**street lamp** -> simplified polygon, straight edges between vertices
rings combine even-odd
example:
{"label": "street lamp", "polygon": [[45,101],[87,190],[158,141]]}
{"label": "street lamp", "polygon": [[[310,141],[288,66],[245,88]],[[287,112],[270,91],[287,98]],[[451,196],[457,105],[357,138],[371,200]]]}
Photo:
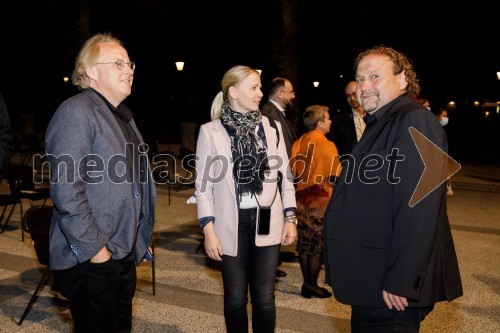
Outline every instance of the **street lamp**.
{"label": "street lamp", "polygon": [[314,87],[317,88],[319,87],[319,81],[314,81],[313,84]]}
{"label": "street lamp", "polygon": [[177,70],[178,71],[183,71],[184,66],[184,62],[180,61],[179,61],[175,63]]}

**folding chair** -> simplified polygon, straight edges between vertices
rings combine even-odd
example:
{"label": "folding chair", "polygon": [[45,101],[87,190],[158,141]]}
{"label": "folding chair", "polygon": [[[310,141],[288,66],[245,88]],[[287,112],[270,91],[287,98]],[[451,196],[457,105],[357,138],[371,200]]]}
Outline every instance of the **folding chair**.
{"label": "folding chair", "polygon": [[22,227],[26,233],[29,233],[34,244],[35,250],[39,263],[45,267],[43,274],[39,281],[37,286],[18,324],[20,326],[29,313],[38,296],[39,292],[47,282],[50,277],[49,260],[49,232],[51,223],[53,207],[48,205],[37,205],[28,209],[24,215],[22,221]]}
{"label": "folding chair", "polygon": [[[9,185],[12,195],[15,190],[15,194],[18,198],[18,203],[20,204],[21,220],[23,217],[23,208],[22,199],[26,199],[30,200],[30,206],[33,207],[33,201],[38,200],[43,200],[44,205],[50,197],[49,186],[40,187],[36,186],[32,167],[24,164],[9,164],[5,171],[5,177]],[[21,240],[24,241],[24,228],[21,228]]]}
{"label": "folding chair", "polygon": [[[3,221],[8,206],[12,206],[7,217],[6,218],[1,230],[0,229],[0,233],[3,233],[6,229],[11,217],[15,207],[17,204],[21,204],[20,196],[21,182],[19,179],[13,179],[12,184],[9,182],[10,193],[6,194],[0,194],[0,206],[4,206],[2,212],[0,216],[0,222]],[[24,235],[22,232],[22,239]]]}

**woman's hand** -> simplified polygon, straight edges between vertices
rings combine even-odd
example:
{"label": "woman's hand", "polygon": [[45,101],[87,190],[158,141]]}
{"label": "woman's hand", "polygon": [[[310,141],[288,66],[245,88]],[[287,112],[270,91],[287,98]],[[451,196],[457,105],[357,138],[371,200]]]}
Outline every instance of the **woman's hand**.
{"label": "woman's hand", "polygon": [[215,232],[213,222],[209,222],[203,229],[205,237],[204,243],[205,245],[205,250],[208,256],[213,260],[222,261],[222,256],[223,254],[221,245],[219,240]]}
{"label": "woman's hand", "polygon": [[282,236],[281,245],[290,245],[296,240],[297,234],[297,228],[295,224],[293,223],[284,223],[283,233]]}

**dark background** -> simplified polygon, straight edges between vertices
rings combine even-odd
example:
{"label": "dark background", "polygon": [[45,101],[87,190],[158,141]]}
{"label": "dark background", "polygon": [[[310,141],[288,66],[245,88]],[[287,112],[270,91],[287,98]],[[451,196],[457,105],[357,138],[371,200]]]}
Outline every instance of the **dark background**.
{"label": "dark background", "polygon": [[[480,1],[469,2],[466,6],[438,4],[360,1],[344,4],[329,1],[297,0],[176,2],[153,0],[90,1],[76,0],[18,1],[14,4],[2,4],[0,11],[0,89],[6,101],[15,132],[22,135],[22,114],[35,114],[35,131],[42,136],[52,115],[63,100],[77,92],[76,88],[62,81],[64,76],[71,76],[74,60],[83,42],[94,33],[110,31],[123,41],[131,60],[137,64],[132,95],[127,100],[143,133],[165,143],[181,143],[181,133],[179,124],[186,121],[201,124],[209,120],[211,100],[220,89],[220,80],[227,69],[239,63],[261,69],[264,88],[273,77],[281,75],[291,79],[296,92],[295,108],[298,115],[310,104],[327,104],[333,112],[347,107],[344,96],[344,86],[353,76],[352,62],[359,52],[377,44],[385,44],[405,53],[413,62],[422,85],[422,95],[430,98],[433,106],[444,106],[451,100],[457,101],[457,108],[449,110],[450,122],[445,128],[449,136],[451,155],[464,160],[498,160],[500,155],[499,140],[499,117],[494,106],[486,118],[484,103],[500,101],[500,82],[495,75],[500,69],[500,57],[497,49],[499,31],[497,13],[493,5]],[[180,60],[185,61],[185,70],[177,73],[174,62]],[[320,88],[313,88],[312,81],[320,81]]]}

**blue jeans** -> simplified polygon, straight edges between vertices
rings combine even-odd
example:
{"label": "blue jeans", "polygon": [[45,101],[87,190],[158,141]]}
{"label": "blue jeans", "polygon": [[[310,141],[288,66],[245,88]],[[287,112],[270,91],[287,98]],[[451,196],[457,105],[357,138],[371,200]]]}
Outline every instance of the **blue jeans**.
{"label": "blue jeans", "polygon": [[433,306],[423,307],[409,307],[402,311],[385,307],[380,308],[368,307],[352,306],[351,325],[351,333],[364,333],[368,332],[373,333],[415,333],[419,332],[421,321],[433,310]]}
{"label": "blue jeans", "polygon": [[280,249],[280,244],[258,248],[255,244],[256,216],[256,209],[239,209],[238,238],[238,251],[236,257],[223,255],[221,268],[224,290],[224,313],[227,332],[233,333],[248,333],[248,322],[247,305],[249,288],[252,307],[252,324],[253,332],[258,333],[274,332],[276,318],[275,295],[275,277],[278,264]]}

